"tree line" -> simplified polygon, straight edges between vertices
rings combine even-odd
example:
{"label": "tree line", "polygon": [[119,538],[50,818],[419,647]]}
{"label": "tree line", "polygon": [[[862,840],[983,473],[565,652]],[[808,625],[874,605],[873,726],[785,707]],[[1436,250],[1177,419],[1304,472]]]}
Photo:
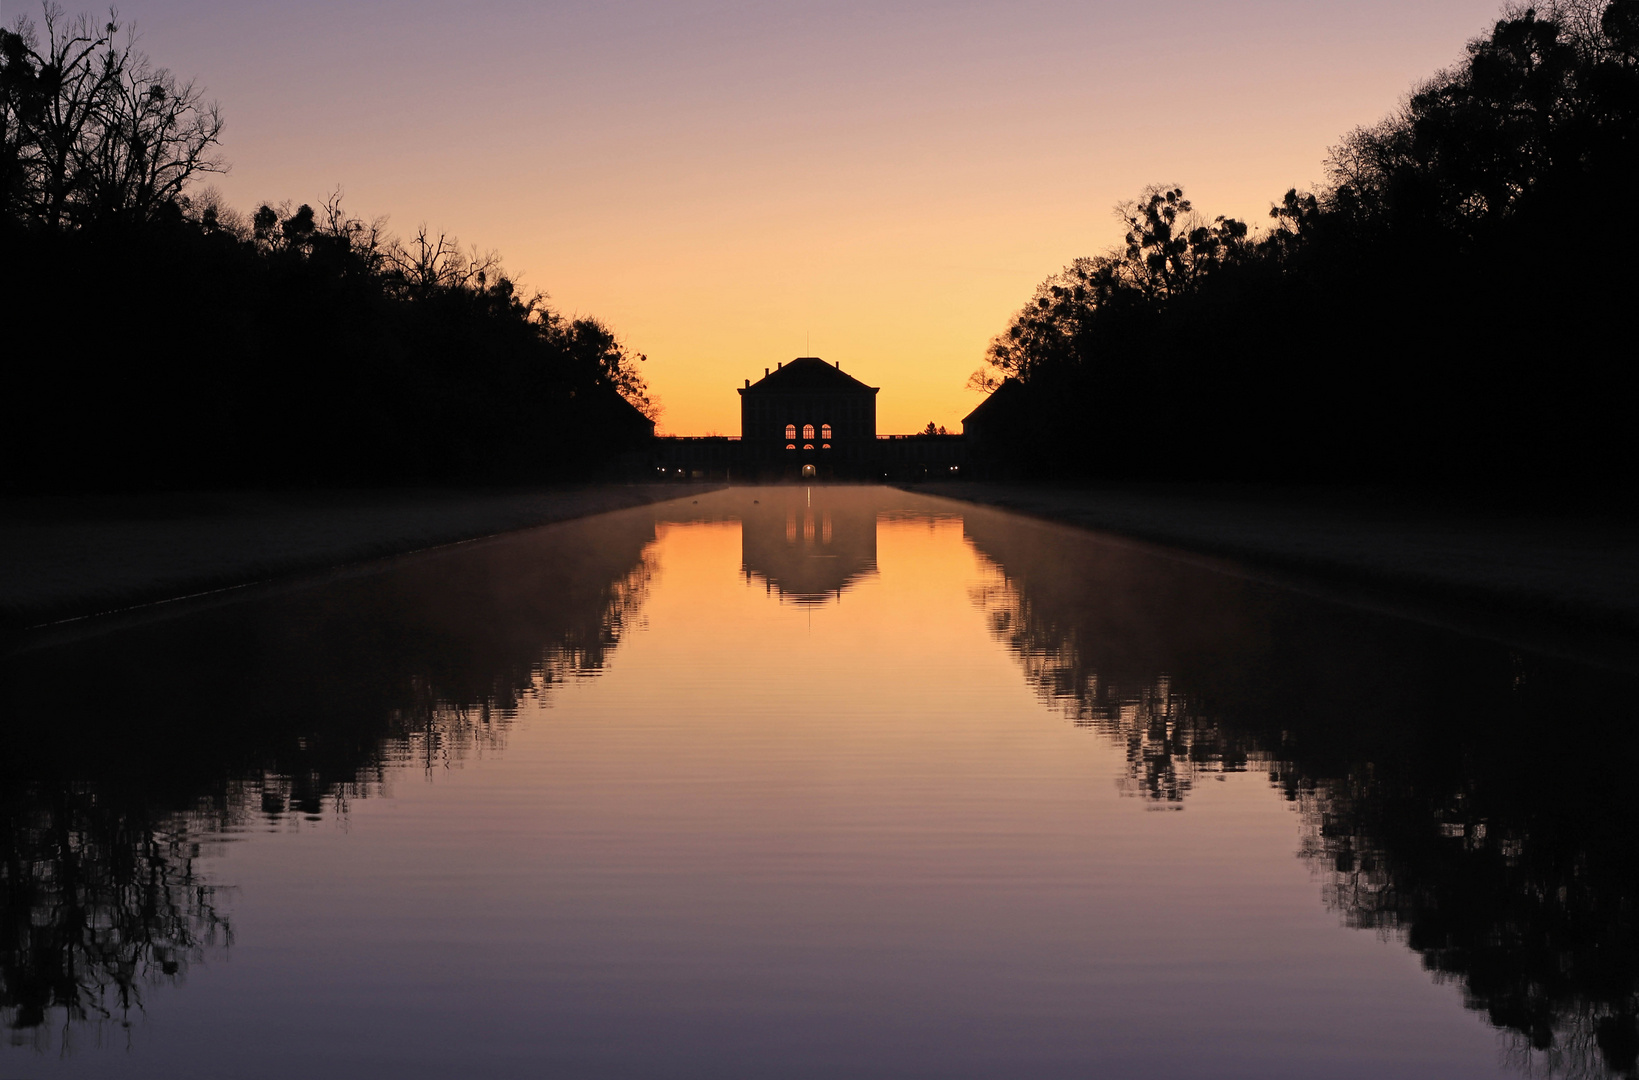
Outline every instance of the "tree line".
{"label": "tree line", "polygon": [[1638,282],[1625,222],[1639,191],[1639,0],[1551,0],[1534,8],[1509,8],[1458,64],[1424,82],[1383,122],[1351,132],[1329,153],[1325,184],[1313,191],[1291,189],[1271,208],[1266,228],[1198,212],[1180,186],[1157,186],[1119,208],[1124,242],[1101,256],[1078,259],[1045,281],[992,344],[969,385],[988,392],[1008,384],[979,421],[994,464],[1023,474],[1202,479],[1349,480],[1506,485],[1609,479],[1639,466],[1631,311]]}
{"label": "tree line", "polygon": [[498,258],[423,227],[404,240],[346,210],[339,190],[320,205],[264,205],[242,214],[199,181],[228,168],[218,154],[223,115],[198,86],[152,64],[113,14],[101,22],[47,5],[39,21],[22,16],[0,33],[0,243],[7,269],[8,313],[0,362],[0,397],[9,407],[0,435],[0,485],[12,490],[118,489],[212,485],[539,480],[590,475],[648,439],[654,408],[639,369],[641,360],[601,321],[557,313],[543,294],[520,291]]}

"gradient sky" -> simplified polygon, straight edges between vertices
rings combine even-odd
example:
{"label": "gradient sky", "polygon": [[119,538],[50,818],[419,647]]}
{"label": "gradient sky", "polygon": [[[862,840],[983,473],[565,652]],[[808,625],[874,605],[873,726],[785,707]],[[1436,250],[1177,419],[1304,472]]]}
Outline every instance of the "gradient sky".
{"label": "gradient sky", "polygon": [[[964,379],[1038,282],[1075,257],[1102,251],[1120,235],[1110,207],[1152,183],[1182,183],[1200,210],[1261,220],[1285,188],[1319,180],[1326,148],[1351,127],[1380,118],[1420,79],[1453,62],[1498,13],[1498,0],[1269,0],[967,3],[529,2],[522,1],[250,4],[244,0],[127,0],[119,6],[156,62],[197,78],[224,107],[230,174],[215,182],[243,210],[261,201],[317,201],[339,184],[352,211],[411,232],[420,221],[502,254],[509,272],[567,313],[600,316],[649,360],[644,371],[663,407],[662,432],[738,434],[737,385],[778,361],[816,354],[879,387],[879,430],[909,432],[930,420],[953,427],[978,401]],[[31,5],[5,0],[7,22]]]}

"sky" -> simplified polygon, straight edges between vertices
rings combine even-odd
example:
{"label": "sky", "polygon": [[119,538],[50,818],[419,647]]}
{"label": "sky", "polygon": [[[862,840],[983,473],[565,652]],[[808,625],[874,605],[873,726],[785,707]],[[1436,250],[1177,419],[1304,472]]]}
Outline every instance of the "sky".
{"label": "sky", "polygon": [[[1154,183],[1182,184],[1199,211],[1261,221],[1286,188],[1320,182],[1327,148],[1350,129],[1388,114],[1417,81],[1448,65],[1498,16],[1499,0],[1225,0],[761,3],[636,0],[572,3],[496,0],[262,4],[241,0],[125,0],[118,8],[154,61],[204,85],[227,117],[223,149],[232,171],[211,181],[241,210],[265,201],[317,202],[339,187],[350,210],[403,234],[423,223],[502,256],[508,273],[566,314],[599,317],[642,355],[664,434],[739,434],[737,387],[782,360],[817,354],[879,388],[879,431],[908,433],[931,421],[954,429],[979,400],[965,379],[1039,282],[1076,257],[1102,252],[1120,238],[1112,207]],[[6,22],[33,6],[4,0]]]}

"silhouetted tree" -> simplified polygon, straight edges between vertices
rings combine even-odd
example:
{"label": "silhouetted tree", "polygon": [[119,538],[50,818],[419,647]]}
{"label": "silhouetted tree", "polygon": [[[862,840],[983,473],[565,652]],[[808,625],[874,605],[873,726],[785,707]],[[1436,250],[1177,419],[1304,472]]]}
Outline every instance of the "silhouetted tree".
{"label": "silhouetted tree", "polygon": [[1351,478],[1514,484],[1616,477],[1639,467],[1639,439],[1620,406],[1635,390],[1630,334],[1617,316],[1639,283],[1614,218],[1639,198],[1639,69],[1634,0],[1563,2],[1507,12],[1458,65],[1421,85],[1397,114],[1346,136],[1328,158],[1328,185],[1317,192],[1288,191],[1256,238],[1237,220],[1199,218],[1178,187],[1153,188],[1117,209],[1126,229],[1122,246],[1102,256],[1079,259],[1046,281],[993,344],[969,385],[990,393],[1008,376],[1020,385],[1007,404],[1030,422],[990,425],[1011,434],[989,444],[1024,471],[1184,477]]}
{"label": "silhouetted tree", "polygon": [[1151,299],[1164,299],[1185,294],[1207,273],[1244,255],[1248,230],[1245,223],[1220,216],[1208,224],[1199,219],[1181,187],[1148,189],[1140,201],[1122,204],[1117,212],[1127,227],[1122,255],[1111,263],[1127,284]]}
{"label": "silhouetted tree", "polygon": [[131,33],[121,38],[116,14],[100,26],[84,15],[69,20],[53,3],[43,7],[43,38],[32,21],[24,16],[0,34],[0,97],[4,128],[3,192],[8,212],[50,226],[132,217],[145,221],[176,203],[196,174],[225,170],[214,152],[223,125],[219,111],[192,82],[182,82],[135,50]]}
{"label": "silhouetted tree", "polygon": [[[13,312],[0,365],[0,397],[20,407],[0,432],[0,487],[58,488],[447,480],[532,481],[588,475],[650,438],[655,407],[639,369],[644,359],[595,318],[564,319],[541,293],[522,295],[494,252],[481,252],[422,225],[407,241],[347,212],[339,188],[321,205],[263,204],[245,217],[191,182],[226,167],[214,154],[223,121],[198,88],[146,60],[115,20],[70,19],[48,4],[39,29],[25,17],[0,34],[0,197],[0,241],[13,265],[29,267],[10,294]],[[73,348],[61,345],[62,327],[74,327]]]}

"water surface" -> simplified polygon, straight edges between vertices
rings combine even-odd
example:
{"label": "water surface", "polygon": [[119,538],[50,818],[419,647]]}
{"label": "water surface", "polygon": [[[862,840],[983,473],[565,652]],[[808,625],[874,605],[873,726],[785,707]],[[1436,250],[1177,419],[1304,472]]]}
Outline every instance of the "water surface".
{"label": "water surface", "polygon": [[1639,1044],[1633,834],[1634,681],[1316,600],[1068,529],[889,489],[780,487],[722,492],[532,531],[15,657],[6,663],[0,897],[0,1076],[285,1077],[319,1071],[358,1076],[847,1076],[1444,1077],[1631,1074]]}

